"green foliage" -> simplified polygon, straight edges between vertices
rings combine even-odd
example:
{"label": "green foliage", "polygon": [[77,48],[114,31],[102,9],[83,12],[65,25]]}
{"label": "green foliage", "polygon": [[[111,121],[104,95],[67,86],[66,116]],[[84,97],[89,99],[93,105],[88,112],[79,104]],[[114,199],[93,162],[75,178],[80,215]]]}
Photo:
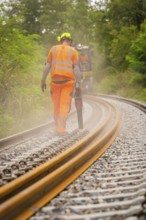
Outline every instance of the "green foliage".
{"label": "green foliage", "polygon": [[128,71],[124,71],[126,72],[119,72],[109,75],[102,80],[101,82],[96,84],[95,87],[96,92],[103,93],[105,93],[113,95],[113,94],[121,96],[139,100],[144,101],[146,102],[146,89],[141,83],[145,80],[145,76],[142,74],[141,74],[134,72]]}
{"label": "green foliage", "polygon": [[[14,23],[14,19],[10,20],[8,20],[8,22],[3,24],[3,20],[0,20],[0,36],[1,34],[0,43],[1,47],[0,48],[0,63],[1,67],[0,72],[0,85],[1,83],[0,91],[2,95],[2,100],[4,100],[9,96],[11,87],[15,87],[18,83],[20,84],[27,76],[27,69],[28,67],[33,61],[32,57],[34,56],[34,39],[36,39],[36,35],[30,36],[26,36],[17,29],[15,29],[11,28],[12,23]],[[24,73],[23,77],[20,77],[20,72],[22,69]]]}
{"label": "green foliage", "polygon": [[136,71],[141,73],[146,74],[146,21],[143,26],[143,28],[136,40],[132,42],[131,48],[127,56],[127,60],[129,63],[131,68]]}
{"label": "green foliage", "polygon": [[60,33],[60,32],[64,32],[64,27],[66,27],[67,19],[67,15],[66,17],[67,10],[70,5],[70,1],[62,0],[49,1],[47,0],[42,0],[41,5],[42,3],[42,12],[40,18],[41,26],[43,33],[44,31],[44,37],[48,40],[46,41],[56,42],[57,35],[61,34]]}
{"label": "green foliage", "polygon": [[[91,41],[92,37],[92,23],[90,17],[90,13],[91,11],[89,6],[88,5],[88,0],[77,0],[72,3],[71,2],[70,0],[70,5],[68,8],[68,10],[66,14],[67,15],[68,23],[68,25],[66,21],[66,27],[63,28],[67,28],[73,35],[76,42],[77,43],[82,42],[82,44],[84,44]],[[72,4],[72,7],[71,5]]]}
{"label": "green foliage", "polygon": [[111,61],[111,65],[116,68],[120,70],[120,71],[123,70],[127,69],[128,65],[128,63],[126,59],[126,56],[129,51],[129,49],[131,46],[131,41],[136,38],[137,34],[137,32],[135,26],[126,27],[128,26],[124,27],[122,27],[121,31],[119,33],[115,30],[112,31],[113,39],[111,45],[110,57]]}
{"label": "green foliage", "polygon": [[25,33],[18,29],[12,28],[10,27],[16,22],[14,18],[4,22],[0,19],[0,32],[1,36],[0,40],[1,45],[0,50],[0,62],[1,66],[0,73],[0,91],[1,95],[0,102],[0,123],[0,137],[14,133],[19,131],[33,126],[43,121],[45,122],[52,108],[52,105],[48,106],[48,96],[44,96],[41,92],[40,87],[40,81],[43,68],[45,51],[43,47],[38,45],[38,39],[39,39],[37,35],[25,35]]}
{"label": "green foliage", "polygon": [[146,17],[146,1],[139,0],[139,1],[135,0],[131,1],[132,0],[112,0],[110,1],[100,1],[101,7],[97,7],[94,11],[94,17],[92,16],[94,23],[96,20],[95,36],[100,47],[106,56],[107,66],[111,65],[112,66],[121,70],[125,70],[128,65],[126,58],[126,54],[127,55],[131,46],[131,41],[137,37],[137,33],[141,28],[143,22]]}
{"label": "green foliage", "polygon": [[128,26],[135,25],[139,31],[140,29],[140,27],[146,17],[146,1],[144,0],[122,0],[112,0],[107,3],[107,8],[108,10],[107,15],[109,19],[117,30],[119,30],[124,26]]}

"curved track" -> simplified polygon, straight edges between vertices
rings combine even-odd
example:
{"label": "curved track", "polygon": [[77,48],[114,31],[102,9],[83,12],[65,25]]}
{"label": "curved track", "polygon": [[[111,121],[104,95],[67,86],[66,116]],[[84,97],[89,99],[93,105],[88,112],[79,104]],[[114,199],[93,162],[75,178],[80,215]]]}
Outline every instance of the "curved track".
{"label": "curved track", "polygon": [[[51,199],[62,190],[75,179],[95,161],[107,148],[111,143],[116,136],[119,130],[119,114],[115,107],[106,102],[96,98],[92,98],[93,103],[99,102],[102,110],[100,114],[104,114],[103,112],[106,111],[106,117],[104,115],[103,119],[99,121],[99,125],[94,124],[94,130],[92,127],[91,132],[74,145],[70,147],[64,152],[53,159],[44,163],[33,170],[8,183],[1,188],[1,199],[3,203],[1,205],[1,211],[3,219],[16,219],[27,218],[33,214],[36,210],[42,206]],[[91,119],[88,126],[90,129],[91,123]],[[85,131],[80,132],[84,134],[85,134]],[[89,101],[91,103],[91,96]],[[9,210],[9,213],[6,211]]]}
{"label": "curved track", "polygon": [[[33,160],[29,165],[31,164],[30,169],[26,170],[27,173],[23,175],[19,171],[20,177],[14,172],[15,180],[11,178],[8,183],[1,187],[1,214],[3,219],[27,219],[54,197],[79,176],[90,166],[92,166],[77,181],[55,199],[51,201],[51,204],[45,207],[35,216],[30,219],[47,219],[103,219],[120,220],[125,219],[129,216],[142,213],[142,208],[141,204],[146,200],[144,196],[146,184],[145,174],[146,168],[145,159],[146,151],[146,145],[138,149],[132,148],[128,151],[126,147],[120,146],[113,150],[112,146],[94,165],[92,165],[106,150],[111,144],[118,134],[120,126],[119,114],[117,102],[102,100],[94,96],[90,96],[85,99],[94,110],[89,114],[85,123],[86,129],[80,131],[76,129],[71,131],[69,135],[64,139],[55,139],[55,144],[53,144],[54,138],[49,146],[43,146],[41,151],[45,150],[41,157]],[[62,150],[58,155],[54,154],[52,157],[49,151],[50,147],[55,147],[57,144]],[[121,169],[117,170],[117,163]],[[100,169],[96,166],[96,163],[99,165]],[[120,160],[117,155],[121,155]],[[31,154],[27,157],[32,158]],[[141,149],[141,153],[137,154]],[[11,144],[8,149],[9,152]],[[89,113],[89,109],[86,111]],[[141,157],[141,163],[139,160]],[[34,170],[27,172],[32,169]]]}
{"label": "curved track", "polygon": [[[79,178],[65,190],[37,213],[31,220],[53,219],[64,220],[62,219],[95,220],[146,220],[146,144],[146,115],[140,111],[145,112],[146,106],[140,103],[138,103],[132,100],[132,106],[134,103],[134,107],[131,106],[131,100],[126,100],[126,104],[118,100],[118,96],[114,102],[113,97],[107,98],[106,95],[106,100],[115,105],[120,110],[122,122],[122,128],[119,135],[114,142],[101,158],[96,162]],[[139,108],[140,105],[140,110],[135,108],[135,106]],[[121,101],[125,101],[125,99]]]}

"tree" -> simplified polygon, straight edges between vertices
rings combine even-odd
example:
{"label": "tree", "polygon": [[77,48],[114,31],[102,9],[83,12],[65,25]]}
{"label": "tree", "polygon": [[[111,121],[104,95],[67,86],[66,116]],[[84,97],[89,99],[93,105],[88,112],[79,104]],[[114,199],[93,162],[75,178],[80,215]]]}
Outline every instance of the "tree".
{"label": "tree", "polygon": [[129,63],[130,67],[134,70],[138,72],[146,75],[146,22],[142,25],[142,29],[139,34],[139,35],[135,41],[133,41],[129,52],[127,56],[127,60]]}
{"label": "tree", "polygon": [[120,30],[122,26],[126,26],[135,25],[139,31],[140,29],[140,27],[146,17],[146,0],[112,0],[107,3],[107,12],[108,17],[112,22],[115,27],[119,30]]}
{"label": "tree", "polygon": [[[16,21],[13,19],[9,19],[4,25],[2,19],[0,19],[0,51],[0,63],[1,67],[0,72],[0,85],[1,99],[0,101],[2,105],[3,106],[7,105],[7,99],[11,94],[11,88],[21,84],[25,82],[23,81],[26,77],[27,71],[26,71],[31,64],[34,54],[34,46],[35,44],[34,39],[38,38],[37,37],[36,35],[29,36],[25,36],[20,30],[13,28],[11,28]],[[20,73],[23,71],[23,72],[22,76]]]}
{"label": "tree", "polygon": [[135,26],[129,26],[131,27],[124,26],[126,27],[122,27],[121,31],[119,33],[115,30],[112,31],[113,39],[111,43],[110,57],[111,63],[111,64],[114,68],[119,70],[122,71],[126,70],[128,67],[128,63],[126,59],[126,57],[129,52],[131,45],[132,40],[135,40],[137,36],[137,31]]}

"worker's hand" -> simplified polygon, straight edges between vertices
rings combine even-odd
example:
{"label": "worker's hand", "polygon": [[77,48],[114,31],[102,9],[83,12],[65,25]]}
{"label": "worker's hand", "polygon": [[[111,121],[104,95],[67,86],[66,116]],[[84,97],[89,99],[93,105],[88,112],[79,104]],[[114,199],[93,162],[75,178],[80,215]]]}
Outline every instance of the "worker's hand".
{"label": "worker's hand", "polygon": [[80,80],[76,80],[75,85],[75,90],[81,90],[82,92],[82,82]]}
{"label": "worker's hand", "polygon": [[46,89],[46,82],[43,80],[41,80],[41,89],[43,93]]}
{"label": "worker's hand", "polygon": [[74,98],[79,97],[83,94],[82,93],[81,82],[80,81],[76,81],[75,83],[75,87],[74,90],[75,88],[74,93]]}
{"label": "worker's hand", "polygon": [[81,88],[81,84],[79,80],[75,82],[75,89],[80,89]]}

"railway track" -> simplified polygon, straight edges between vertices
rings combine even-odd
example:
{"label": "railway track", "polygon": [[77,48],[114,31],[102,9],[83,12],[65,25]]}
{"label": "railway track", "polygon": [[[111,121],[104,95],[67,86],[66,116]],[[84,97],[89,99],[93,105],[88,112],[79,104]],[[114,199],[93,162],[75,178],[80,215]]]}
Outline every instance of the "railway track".
{"label": "railway track", "polygon": [[[96,109],[95,113],[92,112],[92,121],[90,116],[87,121],[87,128],[81,131],[77,130],[71,131],[69,136],[64,139],[55,139],[55,144],[53,139],[51,144],[47,147],[43,145],[45,149],[45,153],[43,157],[32,161],[26,165],[31,165],[24,175],[19,172],[20,177],[12,179],[5,183],[1,188],[1,213],[2,219],[26,219],[30,217],[50,200],[49,205],[43,208],[34,216],[30,219],[114,219],[124,219],[128,216],[142,213],[142,208],[141,204],[146,200],[144,196],[146,184],[145,173],[146,168],[145,159],[146,147],[144,143],[139,149],[132,148],[128,152],[125,145],[123,152],[123,159],[119,160],[115,151],[120,155],[120,146],[116,150],[111,148],[93,165],[92,165],[106,150],[111,144],[118,134],[120,126],[119,117],[119,112],[115,106],[118,103],[112,103],[91,96],[86,98]],[[50,152],[46,150],[57,145],[63,150],[56,156],[55,154],[49,158]],[[57,197],[51,200],[55,196],[86,170],[90,165],[91,167],[85,173]],[[117,164],[122,169],[116,170]],[[130,208],[134,203],[134,209]],[[143,159],[140,164],[139,158]],[[12,147],[8,146],[8,151]],[[121,207],[127,208],[121,210]],[[142,153],[139,154],[140,148]],[[127,198],[132,199],[127,201]],[[89,113],[89,109],[86,111]],[[31,156],[26,155],[31,158]],[[38,164],[36,163],[38,159]],[[15,175],[17,177],[16,171]]]}
{"label": "railway track", "polygon": [[[16,219],[27,218],[31,215],[36,211],[36,207],[38,208],[42,206],[64,188],[77,177],[100,156],[111,143],[119,130],[119,114],[113,106],[106,102],[98,99],[98,109],[100,105],[101,111],[99,112],[99,116],[103,119],[98,121],[100,123],[95,122],[95,117],[94,120],[95,125],[93,130],[93,123],[91,128],[91,118],[88,127],[91,131],[87,132],[86,130],[78,131],[78,140],[80,141],[75,144],[70,145],[69,149],[58,155],[58,156],[51,160],[46,162],[16,179],[8,183],[1,187],[1,202],[2,200],[1,209],[2,217],[5,219]],[[65,143],[64,139],[57,143],[57,144],[61,145],[62,142]],[[92,102],[94,103],[97,102],[97,98],[93,98]],[[75,135],[74,143],[77,138]],[[72,136],[68,136],[67,140]],[[47,191],[47,199],[45,197]],[[97,117],[97,111],[95,114]],[[52,146],[48,146],[49,149]],[[105,117],[102,118],[101,115]]]}
{"label": "railway track", "polygon": [[[92,165],[84,174],[59,195],[39,211],[36,215],[31,218],[31,220],[53,219],[64,220],[62,219],[83,220],[91,219],[108,220],[146,220],[146,134],[146,118],[145,114],[128,104],[124,104],[118,101],[117,96],[115,101],[110,97],[109,101],[116,105],[120,110],[122,118],[122,129],[114,142],[99,160]],[[134,106],[141,104],[134,102]]]}

